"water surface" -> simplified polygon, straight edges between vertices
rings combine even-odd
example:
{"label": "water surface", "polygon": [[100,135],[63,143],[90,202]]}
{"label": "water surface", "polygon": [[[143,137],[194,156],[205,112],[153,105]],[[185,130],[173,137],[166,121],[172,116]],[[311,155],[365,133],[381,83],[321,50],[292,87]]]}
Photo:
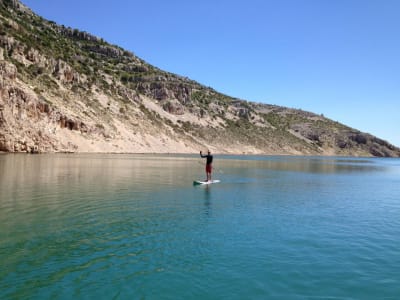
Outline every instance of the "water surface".
{"label": "water surface", "polygon": [[214,178],[222,182],[209,186],[192,186],[192,180],[204,178],[204,161],[195,156],[109,155],[56,154],[52,155],[0,155],[0,299],[398,299],[400,292],[400,159],[242,156],[215,156]]}

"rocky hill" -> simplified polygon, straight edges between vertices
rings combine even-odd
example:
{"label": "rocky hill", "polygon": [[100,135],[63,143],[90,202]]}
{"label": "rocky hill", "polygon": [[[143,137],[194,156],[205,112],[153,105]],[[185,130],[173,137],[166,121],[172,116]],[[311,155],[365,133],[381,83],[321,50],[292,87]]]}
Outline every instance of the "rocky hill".
{"label": "rocky hill", "polygon": [[85,32],[59,25],[41,18],[17,0],[0,0],[0,152],[95,152],[140,153],[145,152],[168,153],[187,153],[209,148],[214,152],[227,153],[380,156],[400,157],[400,150],[385,141],[310,112],[282,107],[245,101],[227,96],[187,78],[163,71],[147,63],[130,52]]}

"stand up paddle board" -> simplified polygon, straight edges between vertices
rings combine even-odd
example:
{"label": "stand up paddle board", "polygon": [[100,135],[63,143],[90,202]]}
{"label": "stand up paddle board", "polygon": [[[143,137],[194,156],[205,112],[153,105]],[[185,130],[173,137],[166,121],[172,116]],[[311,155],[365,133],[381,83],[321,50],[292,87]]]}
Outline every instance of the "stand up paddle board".
{"label": "stand up paddle board", "polygon": [[199,181],[195,180],[197,181],[193,181],[193,185],[206,185],[215,183],[219,183],[221,181],[219,180],[202,181]]}

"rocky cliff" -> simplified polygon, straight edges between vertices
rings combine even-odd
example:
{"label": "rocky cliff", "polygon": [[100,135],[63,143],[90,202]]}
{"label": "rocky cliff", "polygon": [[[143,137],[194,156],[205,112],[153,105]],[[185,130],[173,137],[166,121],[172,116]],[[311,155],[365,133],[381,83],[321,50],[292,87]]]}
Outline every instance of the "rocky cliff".
{"label": "rocky cliff", "polygon": [[0,0],[0,152],[131,152],[186,153],[208,148],[215,152],[226,153],[383,156],[400,156],[400,149],[378,138],[309,112],[271,105],[255,103],[229,97],[189,79],[163,71],[147,63],[133,54],[88,33],[58,25],[42,18],[34,13],[17,0]]}

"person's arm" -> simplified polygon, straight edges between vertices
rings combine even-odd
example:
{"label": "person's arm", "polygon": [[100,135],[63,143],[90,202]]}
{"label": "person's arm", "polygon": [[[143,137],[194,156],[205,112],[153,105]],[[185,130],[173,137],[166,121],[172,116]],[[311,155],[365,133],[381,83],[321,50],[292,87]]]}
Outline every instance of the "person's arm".
{"label": "person's arm", "polygon": [[203,158],[207,157],[207,155],[203,156],[202,153],[202,151],[200,151],[200,156]]}

